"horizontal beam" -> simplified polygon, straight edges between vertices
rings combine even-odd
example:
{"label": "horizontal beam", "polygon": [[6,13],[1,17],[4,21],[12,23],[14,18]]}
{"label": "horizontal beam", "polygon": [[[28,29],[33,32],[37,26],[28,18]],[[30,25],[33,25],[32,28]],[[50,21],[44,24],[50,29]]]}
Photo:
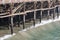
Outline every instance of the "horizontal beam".
{"label": "horizontal beam", "polygon": [[20,15],[27,14],[28,12],[32,12],[40,10],[47,10],[56,8],[57,6],[50,8],[45,8],[39,9],[31,10],[25,11],[25,13],[24,12],[18,13],[16,13],[4,16],[0,16],[0,18],[3,18],[13,16]]}
{"label": "horizontal beam", "polygon": [[3,15],[10,14],[8,13],[1,13],[0,16]]}

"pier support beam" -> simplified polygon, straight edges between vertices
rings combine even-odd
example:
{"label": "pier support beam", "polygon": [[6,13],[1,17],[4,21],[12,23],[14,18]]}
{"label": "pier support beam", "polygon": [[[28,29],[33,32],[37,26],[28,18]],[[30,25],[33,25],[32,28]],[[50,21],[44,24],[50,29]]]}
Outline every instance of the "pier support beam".
{"label": "pier support beam", "polygon": [[49,19],[49,13],[50,13],[48,9],[48,12],[47,19]]}
{"label": "pier support beam", "polygon": [[34,11],[34,15],[33,24],[35,27],[36,19],[36,11]]}
{"label": "pier support beam", "polygon": [[42,11],[41,9],[40,18],[40,22],[41,24],[42,15]]}
{"label": "pier support beam", "polygon": [[23,30],[25,27],[25,13],[26,15],[25,11],[26,7],[25,6],[26,6],[25,2],[23,2],[24,6],[24,11],[23,20]]}
{"label": "pier support beam", "polygon": [[[11,21],[10,19],[11,24],[10,29],[11,27],[11,34],[13,34],[13,16],[11,16]],[[14,14],[12,12],[13,7],[13,3],[11,3],[10,6],[10,14]]]}
{"label": "pier support beam", "polygon": [[54,20],[55,18],[55,9],[54,7],[53,18]]}
{"label": "pier support beam", "polygon": [[11,30],[11,34],[13,34],[13,16],[11,16],[11,27],[10,25]]}
{"label": "pier support beam", "polygon": [[9,16],[8,21],[8,26],[9,24],[8,28],[9,30],[11,25],[10,24],[10,20],[11,18]]}
{"label": "pier support beam", "polygon": [[[39,11],[41,11],[40,16],[40,24],[42,19],[42,14],[43,10],[41,10]],[[42,9],[43,5],[42,6],[43,2],[41,2],[41,9]]]}
{"label": "pier support beam", "polygon": [[23,15],[23,30],[25,27],[25,15]]}
{"label": "pier support beam", "polygon": [[57,19],[59,16],[58,7],[56,7],[57,13]]}
{"label": "pier support beam", "polygon": [[[33,25],[35,26],[36,18],[36,11],[34,11],[34,13]],[[34,3],[34,10],[36,9],[36,0]]]}

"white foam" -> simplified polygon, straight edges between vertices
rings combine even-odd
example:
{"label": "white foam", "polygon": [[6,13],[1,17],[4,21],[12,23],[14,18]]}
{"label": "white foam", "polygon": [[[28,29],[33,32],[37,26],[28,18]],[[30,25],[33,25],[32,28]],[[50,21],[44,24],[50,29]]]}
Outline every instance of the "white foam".
{"label": "white foam", "polygon": [[24,32],[30,29],[38,27],[49,23],[57,21],[60,21],[60,15],[58,19],[56,16],[54,20],[52,19],[46,20],[42,20],[42,22],[40,24],[38,21],[37,25],[36,23],[34,27],[33,25],[31,26],[29,27],[31,28],[27,28],[21,31],[18,32]]}
{"label": "white foam", "polygon": [[3,40],[11,37],[17,34],[13,33],[11,36],[11,34],[3,36],[4,37],[0,37],[0,40]]}

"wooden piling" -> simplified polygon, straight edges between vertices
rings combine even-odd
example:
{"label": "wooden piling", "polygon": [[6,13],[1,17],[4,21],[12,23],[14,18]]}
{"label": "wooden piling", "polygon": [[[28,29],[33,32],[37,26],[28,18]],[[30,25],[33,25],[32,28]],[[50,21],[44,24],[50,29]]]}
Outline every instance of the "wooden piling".
{"label": "wooden piling", "polygon": [[11,25],[10,24],[10,16],[8,19],[8,28],[9,30]]}
{"label": "wooden piling", "polygon": [[[40,22],[41,24],[42,16],[42,10],[39,11],[41,11],[40,16]],[[42,3],[44,2],[41,2],[41,10],[42,8]]]}
{"label": "wooden piling", "polygon": [[[11,23],[11,27],[10,25],[11,30],[11,34],[13,34],[13,16],[11,16],[11,22],[10,20]],[[10,7],[10,14],[14,14],[12,12],[13,4],[11,2]]]}
{"label": "wooden piling", "polygon": [[57,19],[59,16],[58,7],[56,7],[57,13]]}
{"label": "wooden piling", "polygon": [[49,13],[50,13],[48,9],[48,12],[47,19],[49,19]]}
{"label": "wooden piling", "polygon": [[24,10],[23,21],[23,30],[25,27],[25,8],[26,10],[25,6],[26,6],[25,2],[23,2],[24,4]]}
{"label": "wooden piling", "polygon": [[[48,14],[47,19],[51,18],[50,17],[50,9],[48,9]],[[51,5],[49,1],[48,6],[48,8],[50,8],[50,4]]]}
{"label": "wooden piling", "polygon": [[55,18],[55,9],[54,7],[53,18],[54,20]]}
{"label": "wooden piling", "polygon": [[40,22],[41,24],[42,16],[42,11],[41,9],[40,18]]}
{"label": "wooden piling", "polygon": [[23,15],[23,30],[25,27],[25,15]]}
{"label": "wooden piling", "polygon": [[36,12],[34,12],[34,15],[33,24],[35,27],[36,17]]}
{"label": "wooden piling", "polygon": [[[36,18],[36,11],[34,11],[34,13],[33,25],[35,26]],[[34,10],[36,9],[36,0],[34,3]]]}
{"label": "wooden piling", "polygon": [[11,16],[11,34],[13,34],[13,16]]}

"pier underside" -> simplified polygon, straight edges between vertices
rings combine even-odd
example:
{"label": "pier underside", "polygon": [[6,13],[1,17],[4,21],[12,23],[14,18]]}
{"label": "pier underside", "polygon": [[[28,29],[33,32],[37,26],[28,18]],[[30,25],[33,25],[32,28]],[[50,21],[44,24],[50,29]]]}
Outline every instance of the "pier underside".
{"label": "pier underside", "polygon": [[[8,31],[10,29],[9,33],[11,31],[11,34],[13,34],[14,31],[16,31],[15,29],[16,29],[16,27],[18,27],[17,29],[20,30],[21,29],[21,30],[31,26],[32,25],[35,26],[36,23],[40,22],[41,23],[42,20],[55,19],[56,16],[57,16],[57,18],[59,17],[59,9],[58,8],[60,7],[60,4],[59,4],[60,2],[54,2],[53,0],[52,2],[48,2],[48,1],[21,2],[22,3],[0,4],[0,28],[1,30],[4,30],[6,27]],[[30,24],[32,24],[30,25]],[[14,28],[15,28],[15,29]]]}

